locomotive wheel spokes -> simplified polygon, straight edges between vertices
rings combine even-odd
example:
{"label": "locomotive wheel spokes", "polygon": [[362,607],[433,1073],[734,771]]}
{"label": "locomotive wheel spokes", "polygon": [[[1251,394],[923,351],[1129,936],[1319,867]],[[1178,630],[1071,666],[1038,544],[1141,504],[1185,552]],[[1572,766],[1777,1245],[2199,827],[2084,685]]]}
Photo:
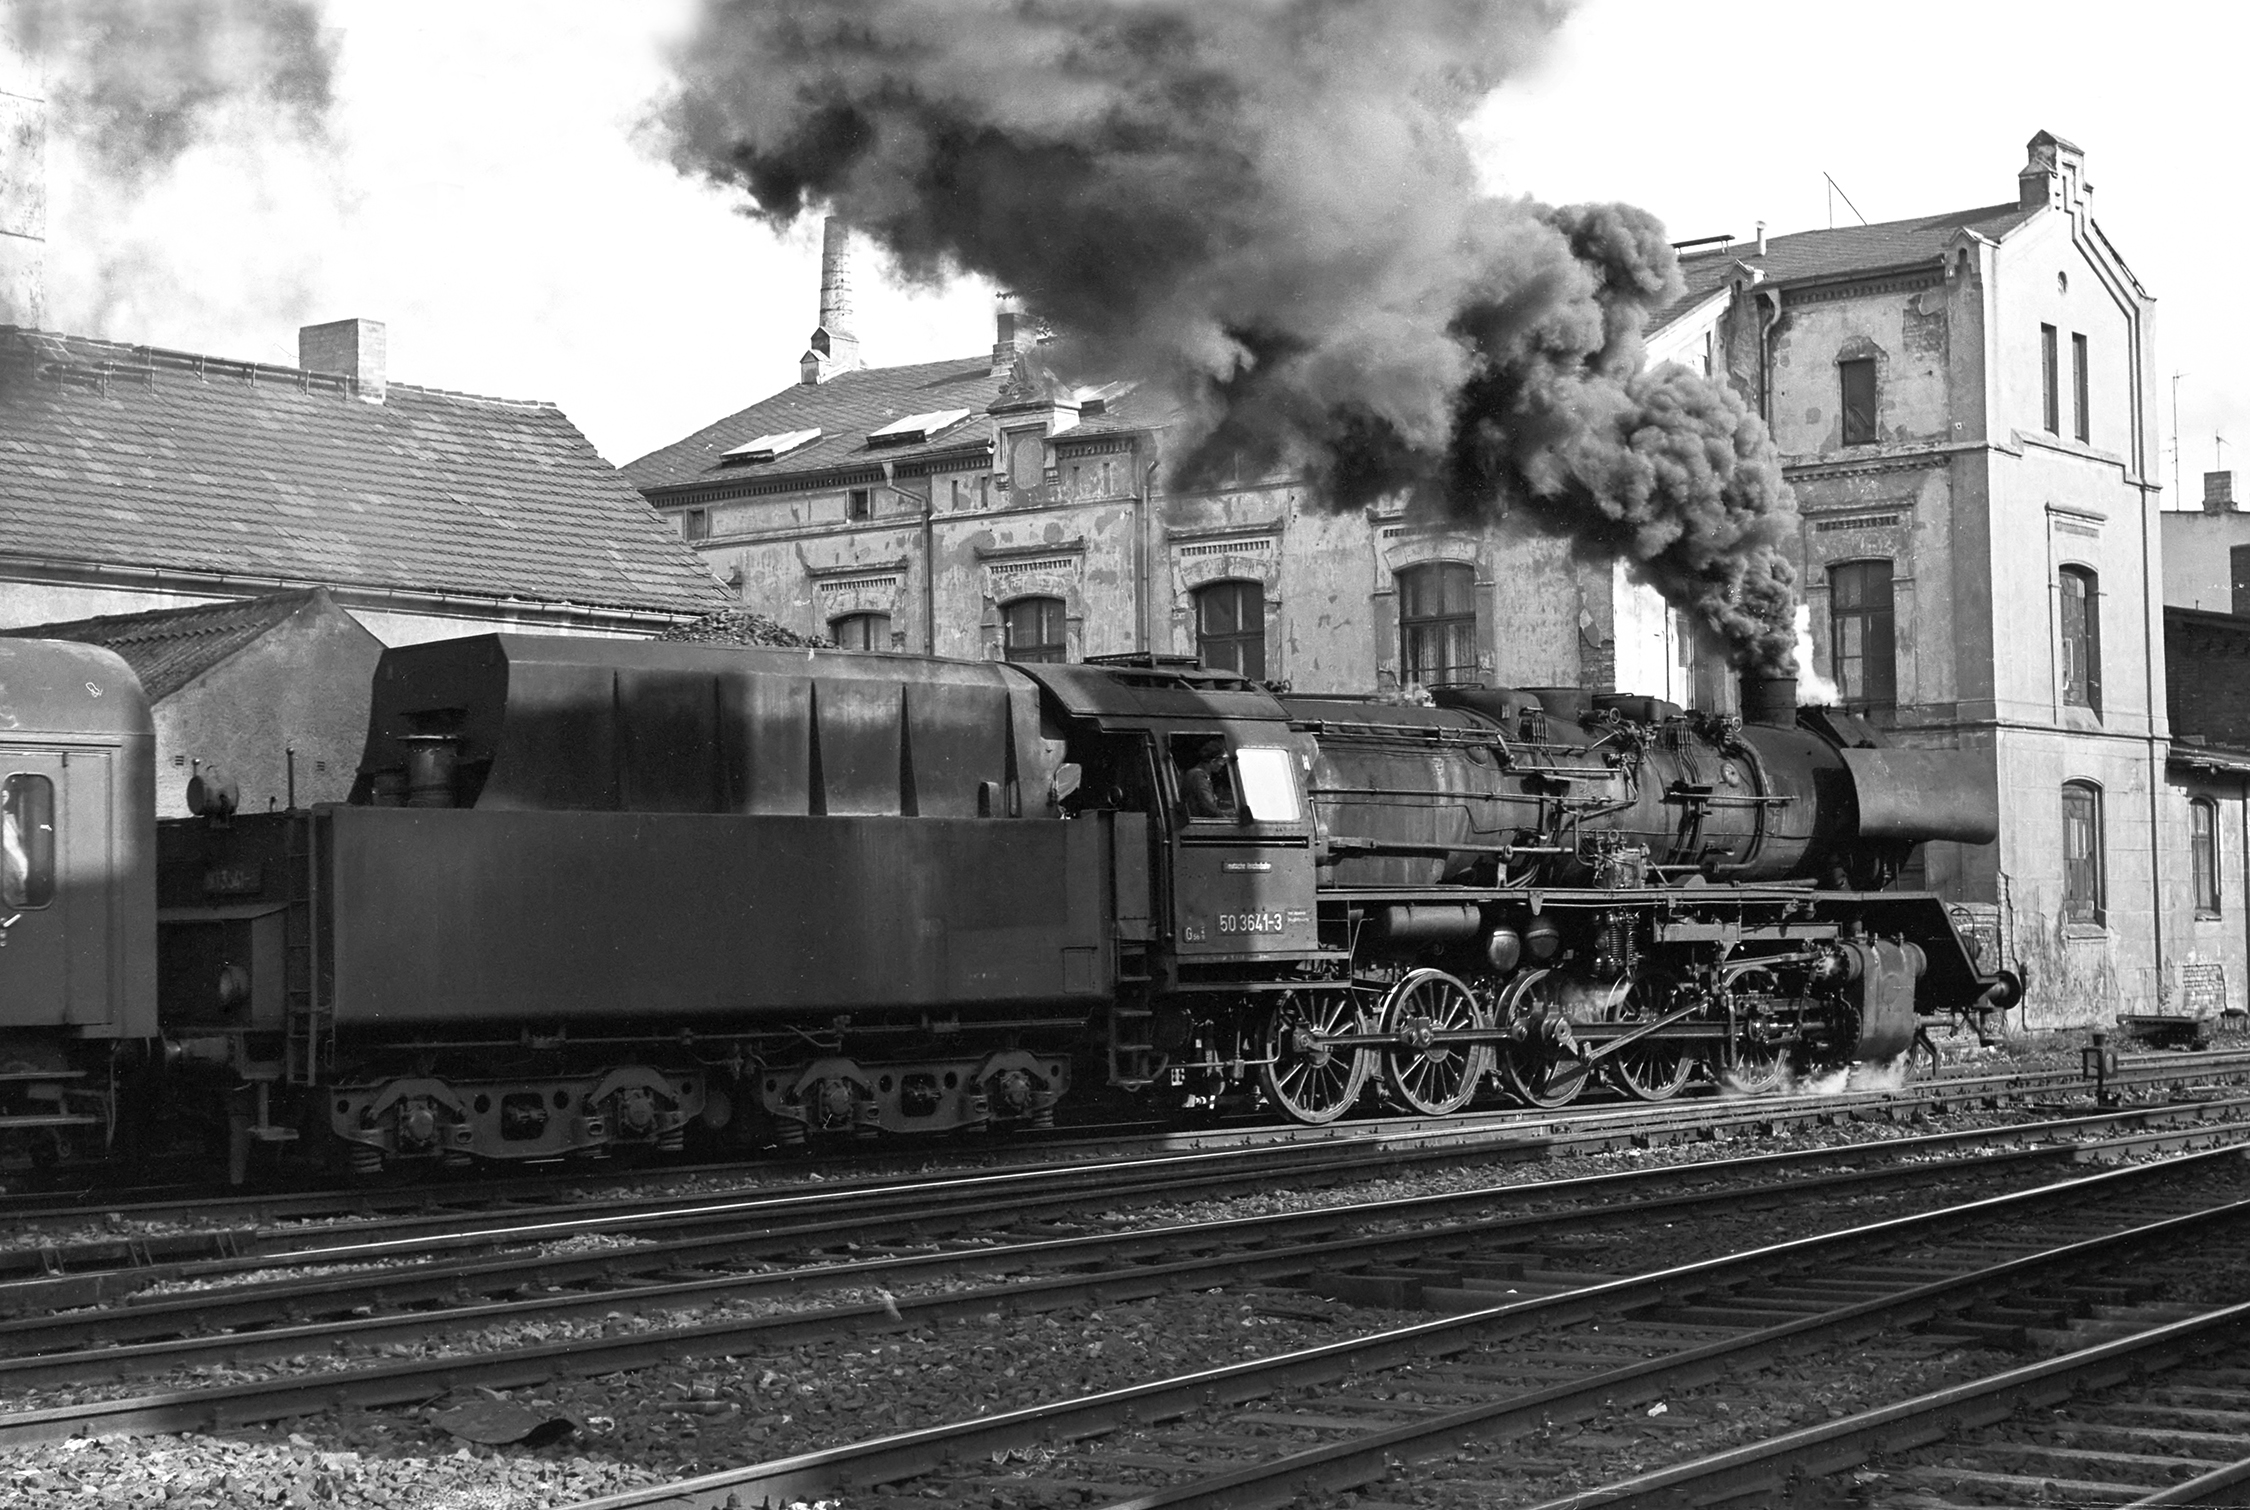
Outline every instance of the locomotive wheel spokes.
{"label": "locomotive wheel spokes", "polygon": [[1385,999],[1381,1031],[1409,1039],[1410,1046],[1387,1049],[1381,1054],[1384,1091],[1397,1104],[1421,1115],[1444,1116],[1467,1106],[1492,1063],[1487,1046],[1428,1042],[1430,1033],[1479,1031],[1490,1026],[1486,1014],[1463,981],[1438,969],[1416,969],[1401,979]]}
{"label": "locomotive wheel spokes", "polygon": [[[1633,1099],[1659,1101],[1674,1097],[1686,1084],[1696,1067],[1696,1057],[1683,1045],[1652,1036],[1626,1045],[1602,1060],[1605,1077],[1614,1088]],[[1662,1015],[1673,1006],[1670,983],[1658,977],[1637,976],[1618,1013],[1628,1024]]]}
{"label": "locomotive wheel spokes", "polygon": [[1785,1065],[1785,1051],[1778,1047],[1758,1044],[1739,1036],[1735,1042],[1733,1062],[1721,1075],[1723,1087],[1731,1093],[1745,1095],[1763,1094],[1776,1088],[1781,1082]]}
{"label": "locomotive wheel spokes", "polygon": [[1566,979],[1552,970],[1533,970],[1519,976],[1508,988],[1501,1001],[1501,1020],[1521,1026],[1521,1035],[1502,1047],[1499,1066],[1510,1089],[1522,1101],[1543,1108],[1558,1108],[1575,1099],[1588,1080],[1588,1068],[1580,1054],[1560,997]]}
{"label": "locomotive wheel spokes", "polygon": [[1268,1101],[1288,1118],[1308,1126],[1332,1122],[1357,1103],[1371,1073],[1375,1056],[1373,1050],[1332,1048],[1317,1039],[1358,1032],[1357,1015],[1349,995],[1339,992],[1301,997],[1294,993],[1284,996],[1268,1013],[1261,1036],[1260,1087]]}

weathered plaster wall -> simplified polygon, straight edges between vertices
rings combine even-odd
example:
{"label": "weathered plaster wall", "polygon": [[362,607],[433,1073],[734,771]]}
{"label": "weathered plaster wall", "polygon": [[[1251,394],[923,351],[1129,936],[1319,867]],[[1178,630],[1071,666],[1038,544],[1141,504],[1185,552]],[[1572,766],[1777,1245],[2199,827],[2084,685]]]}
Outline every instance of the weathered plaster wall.
{"label": "weathered plaster wall", "polygon": [[372,680],[384,645],[343,611],[298,614],[155,705],[158,815],[186,816],[185,784],[197,765],[216,768],[238,784],[242,811],[260,812],[285,805],[290,795],[288,749],[295,748],[295,792],[298,803],[340,802],[348,795],[365,744]]}

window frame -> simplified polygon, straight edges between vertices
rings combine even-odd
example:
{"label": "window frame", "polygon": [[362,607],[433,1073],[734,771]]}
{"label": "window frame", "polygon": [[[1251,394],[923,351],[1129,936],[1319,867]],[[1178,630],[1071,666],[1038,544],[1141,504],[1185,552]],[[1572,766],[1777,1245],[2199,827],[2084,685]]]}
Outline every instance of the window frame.
{"label": "window frame", "polygon": [[2191,885],[2195,914],[2200,918],[2220,918],[2223,914],[2221,859],[2218,840],[2218,806],[2216,800],[2207,796],[2194,796],[2189,801],[2189,849],[2191,864]]}
{"label": "window frame", "polygon": [[[57,834],[55,781],[41,772],[15,771],[0,779],[0,906],[15,911],[37,911],[51,906],[56,894]],[[43,808],[34,809],[28,828],[21,793],[42,793]],[[16,844],[7,844],[10,834],[16,837]]]}
{"label": "window frame", "polygon": [[[1027,594],[1000,605],[1002,659],[1018,663],[1066,663],[1068,659],[1068,614],[1065,600],[1051,595]],[[1051,639],[1042,638],[1028,644],[1019,644],[1016,633],[1019,612],[1034,605],[1052,605],[1052,624],[1046,623],[1047,611],[1044,606],[1033,608],[1041,620],[1039,627],[1043,632],[1051,629],[1055,637]]]}
{"label": "window frame", "polygon": [[[2073,778],[2061,787],[2062,853],[2062,880],[2061,919],[2067,925],[2106,927],[2106,867],[2101,786],[2091,781]],[[2074,803],[2083,804],[2085,824],[2089,837],[2089,854],[2076,860],[2070,853]],[[2074,885],[2073,874],[2083,874],[2089,883],[2083,892]],[[2083,872],[2073,869],[2083,863]]]}
{"label": "window frame", "polygon": [[[2070,562],[2056,568],[2059,694],[2063,707],[2083,707],[2098,717],[2102,711],[2102,685],[2099,573],[2090,567]],[[2083,605],[2075,639],[2071,619],[2074,583],[2077,587],[2076,600]]]}
{"label": "window frame", "polygon": [[[1878,413],[1880,396],[1878,366],[1872,357],[1838,360],[1839,408],[1841,444],[1851,446],[1880,443],[1880,431]],[[1858,426],[1854,425],[1854,407],[1852,401],[1853,376],[1864,374],[1865,407]]]}
{"label": "window frame", "polygon": [[2040,327],[2042,368],[2043,426],[2046,431],[2057,436],[2061,435],[2059,331],[2055,325],[2042,323]]}
{"label": "window frame", "polygon": [[[828,621],[828,636],[841,649],[877,653],[888,653],[891,649],[891,632],[892,614],[871,609],[836,615]],[[840,630],[847,625],[872,626],[877,620],[881,625],[881,643],[875,643],[869,635],[863,633],[860,637],[865,643],[851,644]]]}
{"label": "window frame", "polygon": [[864,522],[874,518],[874,489],[870,487],[855,487],[847,490],[847,522]]}
{"label": "window frame", "polygon": [[[1831,563],[1827,569],[1830,617],[1829,670],[1849,711],[1862,712],[1897,708],[1896,559],[1887,558],[1862,558]],[[1863,591],[1860,602],[1846,606],[1843,586],[1848,574],[1879,567],[1883,570],[1881,607],[1872,607]],[[1868,653],[1879,623],[1884,647],[1882,689],[1873,689],[1867,670],[1874,658]],[[1860,627],[1856,655],[1845,656],[1847,621],[1856,621]]]}
{"label": "window frame", "polygon": [[[1427,680],[1416,673],[1422,664],[1414,654],[1417,644],[1429,645],[1432,635],[1441,649],[1465,653],[1466,661],[1449,656],[1441,662],[1430,662],[1438,670],[1475,676],[1480,670],[1477,651],[1476,566],[1472,563],[1444,560],[1418,563],[1398,570],[1394,579],[1398,599],[1399,683],[1416,683],[1426,688],[1473,684],[1456,679]],[[1437,584],[1438,611],[1409,614],[1410,605],[1423,599],[1421,585],[1427,581]],[[1466,607],[1450,610],[1445,608],[1447,581],[1465,583]]]}
{"label": "window frame", "polygon": [[[1192,591],[1197,658],[1206,669],[1232,672],[1251,681],[1264,681],[1266,674],[1266,612],[1264,582],[1250,578],[1218,578],[1201,584]],[[1207,626],[1207,609],[1225,594],[1234,598],[1235,629],[1215,633]],[[1233,652],[1223,660],[1213,658],[1213,646]],[[1255,666],[1240,652],[1254,650]],[[1244,613],[1246,596],[1251,613]]]}
{"label": "window frame", "polygon": [[684,510],[680,516],[682,539],[690,543],[700,542],[710,538],[710,520],[708,507],[695,507]]}
{"label": "window frame", "polygon": [[2074,414],[2073,433],[2076,440],[2082,444],[2090,444],[2090,359],[2088,338],[2085,334],[2074,332],[2071,337],[2073,360],[2073,404]]}

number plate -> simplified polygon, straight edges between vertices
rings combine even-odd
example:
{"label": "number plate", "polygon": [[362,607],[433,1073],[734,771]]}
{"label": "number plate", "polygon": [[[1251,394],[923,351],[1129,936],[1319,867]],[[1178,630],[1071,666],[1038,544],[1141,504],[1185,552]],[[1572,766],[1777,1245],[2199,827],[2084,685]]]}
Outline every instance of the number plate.
{"label": "number plate", "polygon": [[1221,934],[1236,934],[1281,933],[1284,929],[1284,918],[1281,912],[1252,912],[1232,914],[1218,914],[1217,919],[1217,931]]}

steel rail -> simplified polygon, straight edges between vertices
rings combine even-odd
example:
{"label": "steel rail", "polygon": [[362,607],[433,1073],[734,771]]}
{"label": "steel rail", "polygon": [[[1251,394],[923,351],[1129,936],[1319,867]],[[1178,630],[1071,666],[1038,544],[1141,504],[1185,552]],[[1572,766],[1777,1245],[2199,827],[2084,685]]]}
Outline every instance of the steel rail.
{"label": "steel rail", "polygon": [[[295,1375],[263,1381],[0,1414],[0,1448],[72,1436],[212,1430],[249,1421],[276,1420],[353,1404],[362,1408],[420,1402],[466,1387],[522,1389],[560,1377],[632,1370],[671,1360],[797,1340],[790,1329],[834,1325],[828,1318],[794,1317],[740,1319],[608,1337]],[[1122,1412],[1071,1434],[1103,1429],[1163,1404],[1188,1403],[1215,1390],[1260,1395],[1309,1365],[1320,1375],[1414,1359],[1467,1346],[1478,1331],[1496,1326],[1514,1332],[1707,1290],[1733,1276],[1807,1255],[1890,1245],[1908,1236],[2081,1198],[2089,1190],[2169,1175],[2213,1154],[2198,1154],[2159,1164],[2141,1164],[1924,1214],[1876,1223],[1422,1324],[1291,1355],[1092,1396],[876,1443],[943,1441],[952,1433],[1018,1428],[1116,1407]],[[916,1321],[990,1313],[995,1296],[987,1291],[934,1296],[912,1303]],[[1107,1303],[1170,1287],[1152,1268],[1102,1276],[1090,1289]],[[870,1329],[904,1329],[907,1306],[860,1307]],[[1284,1268],[1298,1260],[1275,1253],[1270,1262]],[[1393,1240],[1427,1245],[1419,1234]],[[822,1459],[866,1449],[834,1449]]]}
{"label": "steel rail", "polygon": [[936,1470],[963,1453],[986,1453],[1101,1433],[1209,1405],[1241,1403],[1281,1388],[1458,1352],[1489,1336],[1521,1335],[1537,1328],[1627,1311],[1702,1292],[1767,1271],[1898,1242],[2170,1176],[2210,1160],[2243,1157],[2231,1148],[2120,1168],[2073,1181],[1768,1246],[1561,1293],[1468,1312],[1305,1350],[766,1462],[588,1501],[582,1510],[717,1510],[817,1498],[835,1490],[903,1480]]}
{"label": "steel rail", "polygon": [[[1047,1163],[907,1185],[855,1183],[723,1199],[706,1195],[566,1204],[518,1212],[420,1215],[315,1228],[242,1228],[105,1238],[86,1243],[0,1249],[0,1273],[12,1268],[31,1277],[0,1280],[0,1316],[51,1306],[89,1306],[125,1296],[156,1283],[318,1263],[369,1263],[442,1251],[484,1251],[596,1232],[608,1235],[849,1202],[877,1190],[892,1199],[943,1206],[970,1200],[984,1190],[1038,1181],[1111,1182],[1117,1172],[1239,1158],[1267,1174],[1297,1158],[1324,1174],[1345,1167],[1352,1158],[1321,1160],[1332,1148],[1374,1146],[1367,1163],[1433,1161],[1474,1151],[1515,1148],[1523,1156],[1715,1136],[1747,1125],[1768,1133],[1789,1123],[1830,1120],[1873,1109],[1892,1115],[2085,1085],[2075,1073],[1935,1078],[1899,1090],[1749,1098],[1714,1117],[1710,1098],[1617,1108],[1523,1110],[1303,1130],[1308,1136],[1275,1140],[1294,1129],[1253,1129],[1237,1140],[1216,1134],[1196,1135],[1222,1143],[1123,1161]],[[2182,1055],[2158,1055],[2148,1069],[2129,1063],[2110,1077],[2110,1085],[2178,1081]],[[338,1239],[371,1228],[387,1233],[420,1226],[424,1235]]]}
{"label": "steel rail", "polygon": [[[172,1337],[186,1332],[304,1322],[320,1316],[347,1317],[368,1307],[455,1302],[464,1297],[663,1274],[729,1260],[740,1261],[779,1242],[796,1251],[825,1240],[869,1238],[866,1220],[854,1216],[786,1230],[679,1239],[620,1250],[419,1265],[403,1269],[191,1292],[102,1310],[0,1320],[0,1356],[33,1354],[100,1340],[121,1343]],[[2095,1156],[2069,1137],[2130,1124],[2188,1119],[2203,1108],[2166,1107],[2115,1111],[2077,1118],[1647,1168],[1409,1197],[1388,1208],[1395,1215],[1495,1202],[1593,1198],[1646,1185],[1668,1188],[1689,1180],[1771,1172],[1781,1174],[1880,1155],[1890,1163],[1860,1177],[1881,1179],[1917,1156],[1999,1144],[2035,1145],[2006,1159],[2075,1160]],[[696,1279],[600,1292],[611,1307],[646,1308],[695,1296],[778,1288],[790,1293],[848,1285],[925,1264],[993,1267],[1003,1253],[1065,1257],[1096,1243],[1120,1258],[1162,1253],[1177,1245],[1177,1225],[1150,1231],[1063,1237],[1040,1243],[960,1249],[844,1265]],[[1317,1232],[1346,1219],[1367,1219],[1381,1202],[1264,1214],[1231,1225],[1280,1233]],[[2186,1128],[2111,1135],[2100,1146],[2164,1146],[2222,1136],[2230,1124],[2198,1121]],[[1029,1199],[984,1209],[980,1217],[1023,1217],[1052,1209],[1051,1200]],[[1769,1184],[1738,1192],[1738,1198],[1754,1197]],[[1570,1219],[1590,1219],[1581,1206]]]}
{"label": "steel rail", "polygon": [[[1690,1503],[1775,1483],[1793,1467],[1821,1475],[1846,1468],[1879,1451],[1903,1450],[1944,1440],[1960,1427],[1990,1425],[2028,1407],[2041,1406],[2179,1364],[2200,1346],[2224,1343],[2250,1332],[2250,1303],[2245,1301],[1976,1380],[1862,1412],[1754,1444],[1547,1501],[1531,1510],[1592,1510],[1596,1507]],[[2182,1483],[2141,1504],[2210,1504],[2171,1497],[2190,1487]],[[2237,1474],[2240,1464],[2207,1477]]]}
{"label": "steel rail", "polygon": [[[912,1298],[761,1318],[752,1324],[778,1346],[985,1312],[1051,1309],[1091,1297],[1107,1304],[1225,1283],[1301,1280],[1330,1268],[1457,1253],[1467,1248],[1534,1240],[1608,1221],[1684,1213],[1716,1205],[1757,1205],[1850,1189],[1913,1182],[2074,1157],[2076,1151],[2057,1148],[1984,1155],[1962,1164],[1899,1163],[1814,1177],[1629,1198],[1625,1203],[1452,1221],[1401,1232],[1367,1233],[1357,1228],[1514,1195],[1554,1193],[1556,1186],[1503,1186],[1165,1227],[1124,1234],[1092,1234],[1001,1246],[874,1259],[373,1317],[361,1317],[124,1346],[40,1353],[0,1359],[0,1389],[27,1389],[213,1362],[299,1356],[349,1341],[363,1345],[468,1332],[490,1324],[659,1309],[761,1295],[785,1296],[946,1276],[1017,1272],[1030,1267],[1106,1263],[1114,1267]],[[1661,1177],[1724,1170],[1724,1163],[1631,1172],[1631,1184],[1672,1182]],[[172,1326],[218,1320],[192,1296],[181,1298]],[[57,1317],[49,1335],[84,1337],[84,1317]],[[1598,1176],[1577,1193],[1617,1195],[1620,1176]],[[1325,1237],[1341,1226],[1353,1235]]]}
{"label": "steel rail", "polygon": [[[165,1239],[132,1240],[133,1265],[73,1271],[56,1248],[19,1250],[16,1262],[38,1266],[36,1277],[0,1281],[0,1316],[106,1303],[163,1282],[246,1274],[314,1264],[362,1264],[454,1253],[486,1252],[579,1236],[727,1224],[752,1215],[787,1216],[857,1203],[862,1219],[901,1220],[907,1208],[976,1209],[989,1192],[1037,1183],[1051,1195],[1087,1186],[1107,1197],[1183,1188],[1176,1171],[1199,1165],[1222,1172],[1192,1183],[1211,1192],[1280,1175],[1333,1178],[1484,1153],[1533,1159],[1564,1152],[1714,1137],[1744,1126],[1769,1134],[1787,1122],[1832,1120],[1874,1109],[1894,1117],[1921,1104],[1948,1105],[1965,1098],[1957,1091],[1944,1095],[1882,1092],[1744,1100],[1717,1118],[1699,1105],[1667,1105],[1578,1117],[1512,1115],[1506,1120],[1415,1119],[1400,1126],[1283,1145],[1169,1152],[1153,1157],[986,1172],[908,1184],[849,1185],[729,1198],[705,1196],[577,1206],[483,1217],[466,1229],[459,1214],[383,1226],[438,1224],[436,1234],[336,1241],[339,1227],[273,1237],[244,1231],[179,1235],[177,1242],[208,1241],[218,1255],[159,1261],[152,1250]],[[115,1258],[121,1242],[108,1239],[91,1247],[102,1261]],[[1138,1184],[1119,1175],[1150,1171]]]}
{"label": "steel rail", "polygon": [[[1793,1320],[1513,1397],[1284,1456],[1238,1470],[1112,1502],[1102,1510],[1246,1510],[1291,1503],[1312,1486],[1338,1491],[1379,1479],[1395,1461],[1434,1458],[1465,1439],[1499,1436],[1555,1418],[1578,1418],[1610,1404],[1630,1405],[1657,1395],[1710,1382],[1741,1363],[1761,1361],[1782,1347],[1849,1336],[1875,1325],[1921,1324],[1995,1294],[2008,1294],[2043,1272],[2082,1267],[2131,1250],[2194,1237],[2212,1226],[2250,1220],[2250,1199],[2144,1224]],[[1756,1448],[1714,1456],[1708,1477],[1677,1469],[1643,1476],[1667,1502],[1701,1503],[1717,1497],[1713,1490],[1743,1488],[1737,1462]],[[1536,1510],[1589,1510],[1598,1505],[1648,1503],[1641,1494],[1613,1500],[1597,1489],[1546,1503]]]}

